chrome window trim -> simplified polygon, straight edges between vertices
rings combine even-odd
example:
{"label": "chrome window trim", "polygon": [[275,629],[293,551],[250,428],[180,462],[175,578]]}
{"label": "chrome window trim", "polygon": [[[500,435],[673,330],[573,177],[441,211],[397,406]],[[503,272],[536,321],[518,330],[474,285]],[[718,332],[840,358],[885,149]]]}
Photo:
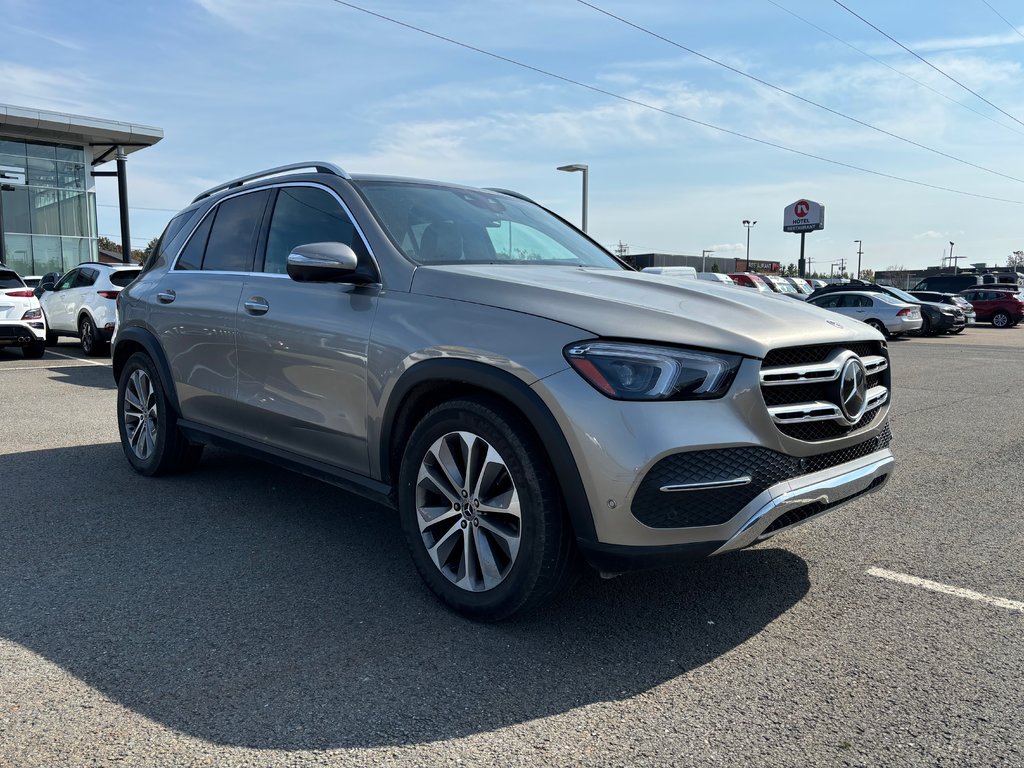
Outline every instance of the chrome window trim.
{"label": "chrome window trim", "polygon": [[379,280],[376,284],[382,284],[382,272],[375,254],[366,237],[362,228],[343,199],[336,191],[325,185],[315,182],[281,182],[241,189],[218,200],[205,212],[195,224],[184,241],[175,254],[168,273],[181,274],[257,275],[282,277],[290,279],[286,273],[267,273],[263,271],[234,271],[191,269],[178,269],[178,263],[183,252],[198,229],[209,215],[224,201],[241,195],[287,187],[310,187],[320,189],[328,193],[339,203],[362,242],[377,272]]}

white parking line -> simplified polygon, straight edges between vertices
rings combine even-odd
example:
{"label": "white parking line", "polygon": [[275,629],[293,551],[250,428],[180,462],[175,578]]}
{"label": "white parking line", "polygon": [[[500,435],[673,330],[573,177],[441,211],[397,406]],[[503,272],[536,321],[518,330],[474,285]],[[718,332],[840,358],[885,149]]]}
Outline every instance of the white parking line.
{"label": "white parking line", "polygon": [[867,574],[880,578],[900,583],[907,584],[940,593],[947,594],[980,602],[997,607],[1024,613],[1024,602],[992,596],[966,589],[952,586],[902,573],[890,571],[885,569],[872,567],[867,570]]}
{"label": "white parking line", "polygon": [[90,367],[91,364],[87,361],[80,363],[51,364],[32,366],[16,366],[14,367],[0,366],[0,372],[38,370],[54,370],[67,368],[86,367]]}
{"label": "white parking line", "polygon": [[109,365],[100,362],[88,360],[56,352],[48,349],[46,353],[85,364],[96,365],[100,366]]}

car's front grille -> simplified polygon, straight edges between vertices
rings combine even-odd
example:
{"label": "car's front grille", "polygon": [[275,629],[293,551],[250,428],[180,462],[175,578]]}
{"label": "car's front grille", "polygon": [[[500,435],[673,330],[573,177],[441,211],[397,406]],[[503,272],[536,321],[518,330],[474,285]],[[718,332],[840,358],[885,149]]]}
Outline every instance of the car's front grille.
{"label": "car's front grille", "polygon": [[766,489],[785,480],[835,467],[855,460],[887,447],[891,441],[891,433],[887,425],[878,435],[855,445],[839,450],[808,457],[795,457],[765,448],[751,447],[685,452],[668,456],[654,465],[641,482],[632,502],[632,513],[641,523],[656,528],[668,528],[716,525],[727,521]]}
{"label": "car's front grille", "polygon": [[870,426],[888,404],[890,379],[887,351],[883,344],[876,342],[860,342],[851,344],[812,345],[771,350],[762,363],[760,377],[762,397],[776,427],[785,435],[802,441],[817,442],[839,438]]}

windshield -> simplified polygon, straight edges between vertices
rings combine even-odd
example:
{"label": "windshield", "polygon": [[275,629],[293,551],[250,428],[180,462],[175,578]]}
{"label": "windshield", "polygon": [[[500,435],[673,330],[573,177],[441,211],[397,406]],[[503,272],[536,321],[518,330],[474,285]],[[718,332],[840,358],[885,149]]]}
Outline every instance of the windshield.
{"label": "windshield", "polygon": [[512,264],[584,266],[618,270],[626,268],[587,238],[535,204],[503,194],[471,189],[412,182],[362,181],[359,186],[391,239],[411,261],[421,264]]}
{"label": "windshield", "polygon": [[135,280],[142,269],[126,269],[113,272],[109,278],[111,284],[121,287],[125,287]]}
{"label": "windshield", "polygon": [[773,278],[769,277],[769,279],[779,292],[795,294],[797,291],[792,284],[780,278]]}

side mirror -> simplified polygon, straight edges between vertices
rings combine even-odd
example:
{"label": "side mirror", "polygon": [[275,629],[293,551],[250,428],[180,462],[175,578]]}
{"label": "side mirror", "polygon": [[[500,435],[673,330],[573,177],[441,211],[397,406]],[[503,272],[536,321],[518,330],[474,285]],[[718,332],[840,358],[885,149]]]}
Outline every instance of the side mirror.
{"label": "side mirror", "polygon": [[350,246],[339,242],[318,242],[295,247],[287,258],[287,273],[291,279],[300,282],[357,282],[358,257]]}

